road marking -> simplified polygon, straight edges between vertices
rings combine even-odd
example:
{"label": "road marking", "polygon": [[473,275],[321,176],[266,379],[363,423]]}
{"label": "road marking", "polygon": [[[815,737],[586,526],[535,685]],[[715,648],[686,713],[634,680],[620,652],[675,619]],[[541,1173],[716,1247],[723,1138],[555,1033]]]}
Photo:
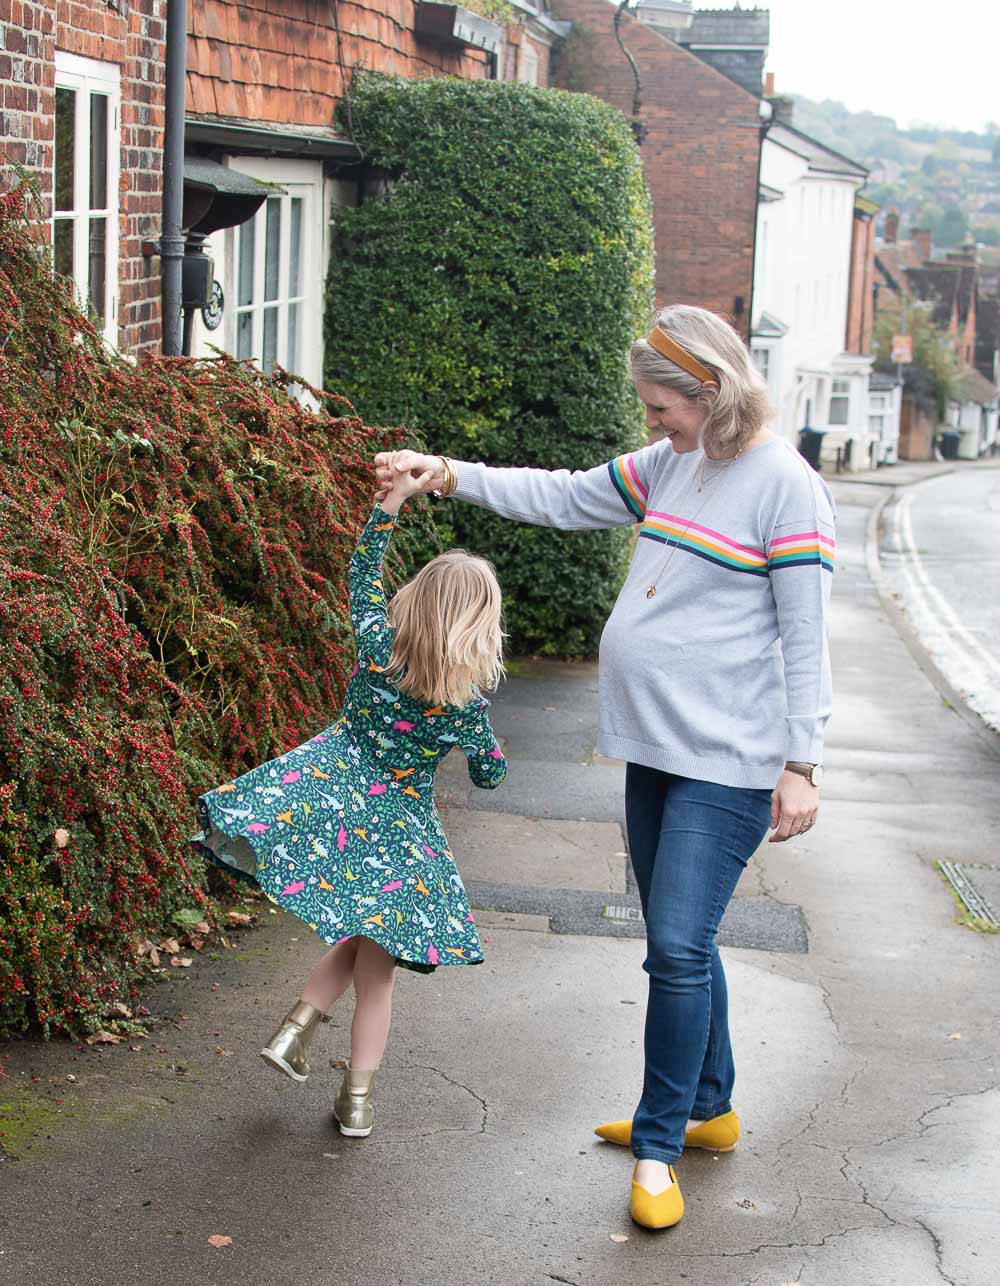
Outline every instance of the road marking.
{"label": "road marking", "polygon": [[995,730],[1000,730],[1000,658],[992,654],[966,627],[948,602],[932,583],[917,548],[913,530],[911,510],[913,493],[906,493],[890,513],[895,529],[899,573],[904,584],[904,603],[906,611],[921,641],[952,685],[961,691],[975,711]]}

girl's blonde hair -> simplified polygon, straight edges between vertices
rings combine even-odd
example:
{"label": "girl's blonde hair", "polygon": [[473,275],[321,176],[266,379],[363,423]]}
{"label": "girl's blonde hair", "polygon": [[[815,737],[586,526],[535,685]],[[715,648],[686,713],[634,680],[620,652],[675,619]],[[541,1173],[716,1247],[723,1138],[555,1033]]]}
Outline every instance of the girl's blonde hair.
{"label": "girl's blonde hair", "polygon": [[653,322],[710,370],[719,387],[705,383],[662,355],[643,338],[631,345],[630,364],[633,379],[666,387],[704,405],[707,415],[702,430],[702,442],[707,454],[717,457],[739,452],[773,415],[765,382],[739,335],[728,323],[712,312],[691,305],[675,305],[660,309]]}
{"label": "girl's blonde hair", "polygon": [[392,597],[387,614],[395,633],[386,676],[407,692],[434,705],[464,705],[479,692],[496,688],[504,674],[501,593],[494,568],[488,560],[454,549],[434,558]]}

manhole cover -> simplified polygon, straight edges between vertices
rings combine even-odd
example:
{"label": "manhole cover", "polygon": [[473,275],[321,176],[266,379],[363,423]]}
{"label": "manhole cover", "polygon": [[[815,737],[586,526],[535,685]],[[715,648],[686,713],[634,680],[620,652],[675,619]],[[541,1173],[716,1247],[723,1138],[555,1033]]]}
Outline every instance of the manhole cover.
{"label": "manhole cover", "polygon": [[957,863],[942,861],[937,863],[937,867],[956,894],[960,901],[974,918],[994,928],[1000,928],[1000,867]]}

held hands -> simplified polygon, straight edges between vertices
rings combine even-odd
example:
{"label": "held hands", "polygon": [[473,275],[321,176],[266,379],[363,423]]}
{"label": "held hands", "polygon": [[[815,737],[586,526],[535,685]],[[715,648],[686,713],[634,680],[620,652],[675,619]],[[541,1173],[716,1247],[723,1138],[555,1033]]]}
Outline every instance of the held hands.
{"label": "held hands", "polygon": [[440,488],[445,483],[445,472],[441,458],[406,449],[398,452],[382,452],[375,455],[377,485],[376,498],[385,508],[385,500],[395,491],[400,480],[407,479],[400,504],[411,494],[424,493]]}
{"label": "held hands", "polygon": [[[376,457],[377,479],[376,500],[385,512],[396,515],[406,499],[415,494],[432,490],[436,484],[434,480],[435,475],[443,472],[440,460],[436,457],[422,455],[410,451],[379,453]],[[395,464],[403,457],[408,458],[402,466]],[[420,462],[414,466],[410,460]]]}
{"label": "held hands", "polygon": [[820,791],[818,786],[814,786],[802,775],[786,770],[782,775],[772,795],[771,804],[771,826],[775,829],[768,842],[782,842],[807,832],[815,822],[818,812]]}

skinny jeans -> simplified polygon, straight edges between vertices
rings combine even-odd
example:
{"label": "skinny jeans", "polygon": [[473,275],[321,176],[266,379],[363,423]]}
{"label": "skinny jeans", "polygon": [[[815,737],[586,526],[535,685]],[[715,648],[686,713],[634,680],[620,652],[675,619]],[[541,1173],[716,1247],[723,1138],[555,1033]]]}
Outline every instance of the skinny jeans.
{"label": "skinny jeans", "polygon": [[637,1158],[674,1163],[681,1157],[688,1118],[708,1120],[730,1110],[735,1072],[728,1024],[728,998],[724,969],[714,937],[743,870],[769,828],[771,790],[725,786],[691,779],[629,763],[626,772],[626,820],[630,854],[646,924],[647,954],[643,967],[650,978],[644,1040],[645,1066],[642,1096],[633,1118],[631,1149]]}

